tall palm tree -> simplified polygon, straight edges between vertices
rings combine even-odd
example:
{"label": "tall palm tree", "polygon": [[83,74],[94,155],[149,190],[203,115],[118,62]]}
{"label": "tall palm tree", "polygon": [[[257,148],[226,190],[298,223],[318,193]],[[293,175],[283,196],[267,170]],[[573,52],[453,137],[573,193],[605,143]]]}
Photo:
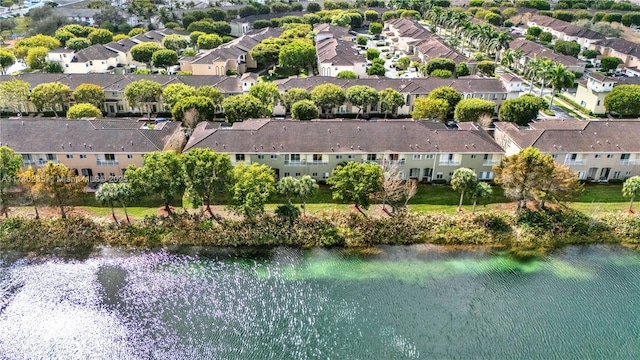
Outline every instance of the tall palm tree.
{"label": "tall palm tree", "polygon": [[530,80],[530,84],[529,93],[532,93],[533,87],[535,82],[537,78],[537,72],[541,65],[541,60],[543,59],[538,59],[534,55],[534,58],[528,62],[526,64],[523,72],[526,79]]}
{"label": "tall palm tree", "polygon": [[547,58],[543,58],[539,67],[537,70],[536,75],[538,79],[541,83],[539,96],[541,97],[543,96],[543,92],[547,82],[550,78],[551,60]]}
{"label": "tall palm tree", "polygon": [[498,33],[496,37],[494,37],[488,42],[488,46],[491,50],[495,52],[494,64],[497,65],[499,56],[501,51],[509,48],[509,43],[513,38],[505,31],[503,31]]}
{"label": "tall palm tree", "polygon": [[556,91],[560,90],[563,88],[572,86],[575,80],[575,75],[567,69],[567,67],[560,63],[553,63],[549,71],[549,81],[552,87],[552,92],[551,96],[550,105],[553,105],[553,102]]}

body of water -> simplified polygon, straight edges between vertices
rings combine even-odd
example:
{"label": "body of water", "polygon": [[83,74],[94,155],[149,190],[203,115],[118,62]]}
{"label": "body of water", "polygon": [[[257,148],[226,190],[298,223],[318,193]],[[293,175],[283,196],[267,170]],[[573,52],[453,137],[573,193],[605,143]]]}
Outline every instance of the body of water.
{"label": "body of water", "polygon": [[236,250],[176,255],[164,252],[126,253],[105,249],[89,259],[19,258],[0,255],[0,359],[467,359],[640,359],[640,253],[618,247],[602,246],[566,248],[544,259],[522,263],[503,256],[477,251],[445,252],[436,247],[413,246],[409,247],[384,247],[363,254],[327,249],[302,250],[283,248],[250,253]]}

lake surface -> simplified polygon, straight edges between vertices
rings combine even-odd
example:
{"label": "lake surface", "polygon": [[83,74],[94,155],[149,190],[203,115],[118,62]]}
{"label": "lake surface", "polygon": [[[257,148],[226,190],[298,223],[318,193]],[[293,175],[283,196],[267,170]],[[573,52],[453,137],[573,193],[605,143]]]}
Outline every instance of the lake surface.
{"label": "lake surface", "polygon": [[254,253],[226,250],[195,254],[172,254],[165,252],[123,253],[109,248],[86,260],[13,258],[6,254],[0,256],[0,359],[461,359],[640,359],[640,253],[612,246],[573,247],[562,250],[542,260],[523,263],[481,251],[444,252],[435,247],[415,246],[409,247],[385,247],[365,255],[325,249],[303,250],[283,248]]}

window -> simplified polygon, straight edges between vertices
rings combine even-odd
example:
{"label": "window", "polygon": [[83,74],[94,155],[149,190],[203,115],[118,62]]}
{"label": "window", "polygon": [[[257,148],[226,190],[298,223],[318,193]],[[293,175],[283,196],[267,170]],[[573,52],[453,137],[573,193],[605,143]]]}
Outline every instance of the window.
{"label": "window", "polygon": [[317,177],[318,175],[318,173],[317,172],[313,172],[312,175],[312,177]]}
{"label": "window", "polygon": [[476,154],[472,154],[471,157],[473,159],[477,158],[476,157]]}
{"label": "window", "polygon": [[438,172],[437,174],[436,172],[436,179],[443,179],[443,174],[442,172]]}
{"label": "window", "polygon": [[354,157],[354,155],[348,155],[348,159],[353,159]]}
{"label": "window", "polygon": [[32,161],[32,155],[30,154],[22,154],[22,157],[24,161]]}
{"label": "window", "polygon": [[613,158],[613,154],[607,154],[607,158]]}
{"label": "window", "polygon": [[367,154],[367,160],[370,161],[375,161],[377,156],[377,154]]}
{"label": "window", "polygon": [[420,154],[413,154],[412,157],[413,160],[420,160],[422,159],[422,155]]}
{"label": "window", "polygon": [[316,162],[322,162],[323,158],[322,154],[313,154],[313,161]]}
{"label": "window", "polygon": [[631,175],[631,171],[626,171],[625,175],[626,177],[630,177]]}
{"label": "window", "polygon": [[85,154],[81,154],[79,155],[80,159],[86,159],[86,155]]}
{"label": "window", "polygon": [[449,175],[449,177],[452,177],[453,176],[453,172],[450,172]]}
{"label": "window", "polygon": [[241,162],[245,161],[245,155],[243,154],[236,154],[235,157],[236,162]]}
{"label": "window", "polygon": [[301,175],[301,173],[300,172],[296,172],[295,175],[296,177],[300,177]]}
{"label": "window", "polygon": [[624,154],[621,154],[620,159],[621,160],[629,160],[630,158],[630,154],[628,153]]}
{"label": "window", "polygon": [[278,157],[278,155],[274,154],[270,155],[270,158],[273,159],[277,159]]}
{"label": "window", "polygon": [[570,160],[572,161],[576,161],[577,158],[577,154],[575,153],[571,154],[570,155]]}
{"label": "window", "polygon": [[66,157],[68,159],[73,159],[73,155],[71,154],[67,154]]}
{"label": "window", "polygon": [[260,159],[264,159],[264,155],[260,154],[256,156],[258,157],[256,158]]}
{"label": "window", "polygon": [[110,161],[115,161],[115,155],[113,154],[105,154],[104,157],[105,155],[105,160]]}
{"label": "window", "polygon": [[621,172],[619,171],[615,171],[613,174],[613,178],[615,179],[619,179],[621,174]]}
{"label": "window", "polygon": [[557,159],[558,154],[557,156],[557,154],[553,154],[551,155],[554,160]]}
{"label": "window", "polygon": [[599,99],[597,102],[597,106],[599,106],[601,102]]}
{"label": "window", "polygon": [[284,175],[285,177],[289,177],[290,175],[290,173],[289,172],[285,172]]}
{"label": "window", "polygon": [[294,162],[294,161],[298,162],[301,161],[301,155],[299,154],[290,154],[289,157],[290,157],[290,161]]}
{"label": "window", "polygon": [[55,154],[46,154],[46,158],[48,161],[52,161],[56,160],[56,158]]}
{"label": "window", "polygon": [[595,154],[595,158],[598,159],[600,159],[602,156],[602,154]]}
{"label": "window", "polygon": [[425,154],[424,157],[424,159],[432,159],[434,158],[434,154]]}
{"label": "window", "polygon": [[112,92],[112,96],[117,97],[118,96],[118,92]]}
{"label": "window", "polygon": [[329,178],[329,172],[325,172],[323,175],[324,180],[325,179]]}
{"label": "window", "polygon": [[334,158],[338,159],[342,159],[342,155],[336,155],[336,157]]}
{"label": "window", "polygon": [[133,155],[132,154],[128,154],[127,157],[128,159],[132,159],[133,157]]}

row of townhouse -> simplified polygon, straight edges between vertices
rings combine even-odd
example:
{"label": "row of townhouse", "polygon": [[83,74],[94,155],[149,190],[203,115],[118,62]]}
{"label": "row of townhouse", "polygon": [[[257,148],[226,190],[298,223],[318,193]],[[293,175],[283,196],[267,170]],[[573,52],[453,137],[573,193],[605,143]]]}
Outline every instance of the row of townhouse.
{"label": "row of townhouse", "polygon": [[[561,54],[538,43],[521,38],[516,38],[509,43],[509,47],[512,51],[519,50],[522,52],[522,56],[516,60],[512,67],[523,72],[530,60],[547,58],[555,62],[563,64],[569,71],[581,73],[585,72],[587,62],[574,57]],[[506,50],[502,50],[501,54],[504,54]]]}
{"label": "row of townhouse", "polygon": [[475,73],[477,62],[467,57],[448,45],[444,40],[437,35],[432,33],[422,25],[416,21],[408,18],[399,18],[388,21],[384,23],[384,36],[389,42],[391,52],[398,50],[402,51],[406,54],[410,55],[423,62],[427,62],[432,59],[437,58],[444,58],[452,60],[457,64],[462,62],[466,62],[472,74]]}
{"label": "row of townhouse", "polygon": [[181,71],[190,71],[194,75],[226,75],[229,71],[233,71],[239,74],[244,74],[249,69],[253,69],[257,68],[257,62],[250,56],[250,50],[263,40],[272,37],[279,37],[282,33],[282,28],[265,28],[251,31],[238,38],[233,40],[214,49],[200,51],[196,56],[190,57],[183,57],[179,61]]}
{"label": "row of townhouse", "polygon": [[334,77],[342,71],[352,71],[360,78],[367,78],[367,60],[359,52],[353,39],[353,36],[349,34],[347,28],[335,26],[328,24],[317,24],[314,26],[318,73],[322,76]]}
{"label": "row of townhouse", "polygon": [[[171,84],[184,84],[198,88],[205,85],[209,85],[217,87],[227,96],[247,93],[258,79],[256,74],[247,73],[240,76],[189,76],[167,75],[140,75],[128,74],[124,75],[106,74],[24,74],[13,76],[0,76],[0,82],[7,81],[15,78],[28,82],[32,89],[36,86],[43,83],[58,82],[68,86],[73,92],[80,84],[96,84],[104,89],[105,101],[101,110],[106,115],[110,116],[127,115],[133,113],[142,113],[141,109],[130,106],[124,94],[126,86],[135,81],[144,80],[155,81],[164,87]],[[165,112],[169,110],[161,99],[158,103],[152,104],[152,113]],[[28,112],[36,113],[37,109],[33,104],[28,103]]]}
{"label": "row of townhouse", "polygon": [[604,56],[610,56],[620,58],[623,66],[629,70],[631,76],[640,76],[640,46],[627,40],[616,38],[606,38],[603,34],[560,20],[545,16],[536,15],[530,18],[528,22],[528,26],[538,26],[545,31],[551,32],[554,37],[558,39],[578,42],[582,48],[586,48],[599,51]]}
{"label": "row of townhouse", "polygon": [[[519,127],[511,123],[496,123],[494,137],[474,123],[464,123],[455,128],[448,128],[440,123],[409,120],[370,121],[348,120],[323,120],[303,121],[255,119],[228,125],[222,123],[202,122],[193,130],[184,150],[206,148],[229,155],[233,164],[244,163],[258,163],[270,166],[278,177],[308,175],[319,181],[326,180],[335,167],[347,161],[369,162],[396,167],[403,177],[423,181],[450,181],[454,171],[461,167],[473,169],[481,180],[491,181],[494,176],[492,167],[507,157],[531,145],[552,156],[556,162],[570,166],[582,180],[606,181],[640,175],[640,144],[636,141],[640,128],[640,121],[615,121],[543,120],[532,123],[527,127]],[[9,146],[23,158],[24,167],[31,166],[37,169],[50,161],[62,163],[73,169],[80,175],[91,177],[93,183],[121,177],[128,165],[142,166],[144,154],[163,149],[173,134],[180,130],[177,122],[159,122],[151,129],[146,123],[128,119],[62,120],[35,118],[0,119],[0,145]]]}
{"label": "row of townhouse", "polygon": [[172,134],[179,129],[179,124],[174,122],[161,122],[151,128],[144,122],[108,119],[86,120],[72,120],[24,118],[0,119],[0,144],[11,148],[18,154],[22,156],[24,168],[31,166],[34,170],[45,165],[50,161],[63,164],[72,169],[79,175],[90,177],[92,182],[120,179],[129,165],[143,166],[143,155],[150,152],[162,150]]}
{"label": "row of townhouse", "polygon": [[606,181],[613,179],[618,179],[622,180],[631,176],[640,175],[640,143],[637,138],[640,133],[640,121],[582,121],[572,119],[568,120],[541,120],[530,124],[526,127],[519,127],[511,123],[497,122],[494,135],[496,141],[504,150],[506,156],[512,155],[529,146],[535,147],[544,153],[551,154],[557,163],[570,166],[578,175],[581,180]]}
{"label": "row of townhouse", "polygon": [[[495,101],[498,107],[504,100],[517,97],[521,89],[522,79],[505,75],[500,79],[470,76],[454,79],[428,78],[406,79],[371,78],[363,79],[340,79],[333,77],[316,76],[303,78],[296,77],[275,81],[282,95],[292,88],[302,88],[310,91],[315,87],[322,84],[333,83],[345,89],[355,85],[368,85],[379,91],[389,88],[399,91],[405,98],[406,104],[398,110],[398,115],[409,115],[413,110],[413,106],[417,97],[428,95],[435,88],[441,86],[451,86],[458,90],[464,98],[480,98]],[[32,88],[42,83],[60,82],[70,87],[72,91],[80,85],[86,83],[100,85],[104,90],[105,96],[104,113],[110,115],[122,115],[141,112],[140,109],[131,108],[124,95],[125,87],[135,81],[145,79],[158,82],[164,87],[170,84],[180,83],[196,87],[207,85],[218,87],[225,96],[247,93],[258,80],[257,75],[252,73],[246,73],[240,76],[194,76],[158,75],[66,74],[25,74],[14,76],[0,76],[0,82],[16,78],[28,82]],[[344,115],[358,113],[358,109],[347,103],[334,109],[329,110],[328,114]],[[274,106],[273,115],[278,116],[286,115],[286,107],[279,100]],[[168,111],[161,99],[158,103],[152,105],[152,113]],[[365,110],[368,113],[381,113],[376,105]],[[28,112],[36,112],[36,108],[30,103]]]}
{"label": "row of townhouse", "polygon": [[188,39],[189,33],[168,29],[150,31],[146,33],[137,35],[133,37],[111,42],[106,44],[96,44],[84,49],[77,51],[70,49],[63,48],[50,50],[45,60],[60,63],[65,74],[80,74],[99,73],[106,74],[113,73],[120,74],[129,73],[141,68],[146,68],[146,64],[135,61],[131,54],[131,48],[138,44],[149,42],[161,44],[165,36],[172,34],[176,34],[181,35]]}
{"label": "row of townhouse", "polygon": [[605,114],[606,110],[604,103],[606,95],[613,90],[615,86],[624,84],[631,85],[640,85],[640,77],[611,77],[595,72],[591,72],[583,78],[577,81],[578,86],[575,95],[565,93],[565,96],[573,97],[574,101],[593,113],[599,115]]}
{"label": "row of townhouse", "polygon": [[[356,79],[341,79],[319,76],[303,78],[294,77],[286,79],[274,81],[282,94],[293,88],[302,88],[310,91],[315,87],[322,84],[331,83],[346,89],[352,86],[359,85],[369,86],[379,91],[389,88],[396,90],[405,97],[405,105],[398,109],[398,115],[410,115],[413,110],[416,98],[428,95],[433,89],[443,86],[451,86],[461,93],[464,99],[479,98],[494,101],[497,109],[504,100],[518,97],[522,87],[522,79],[516,76],[504,75],[500,79],[471,76],[449,79],[444,79],[436,77],[429,77],[410,79],[372,78]],[[356,113],[360,110],[345,102],[345,104],[322,114],[339,116]],[[286,110],[283,103],[279,102],[274,107],[274,115],[285,116]],[[377,104],[364,109],[363,113],[381,113]]]}

